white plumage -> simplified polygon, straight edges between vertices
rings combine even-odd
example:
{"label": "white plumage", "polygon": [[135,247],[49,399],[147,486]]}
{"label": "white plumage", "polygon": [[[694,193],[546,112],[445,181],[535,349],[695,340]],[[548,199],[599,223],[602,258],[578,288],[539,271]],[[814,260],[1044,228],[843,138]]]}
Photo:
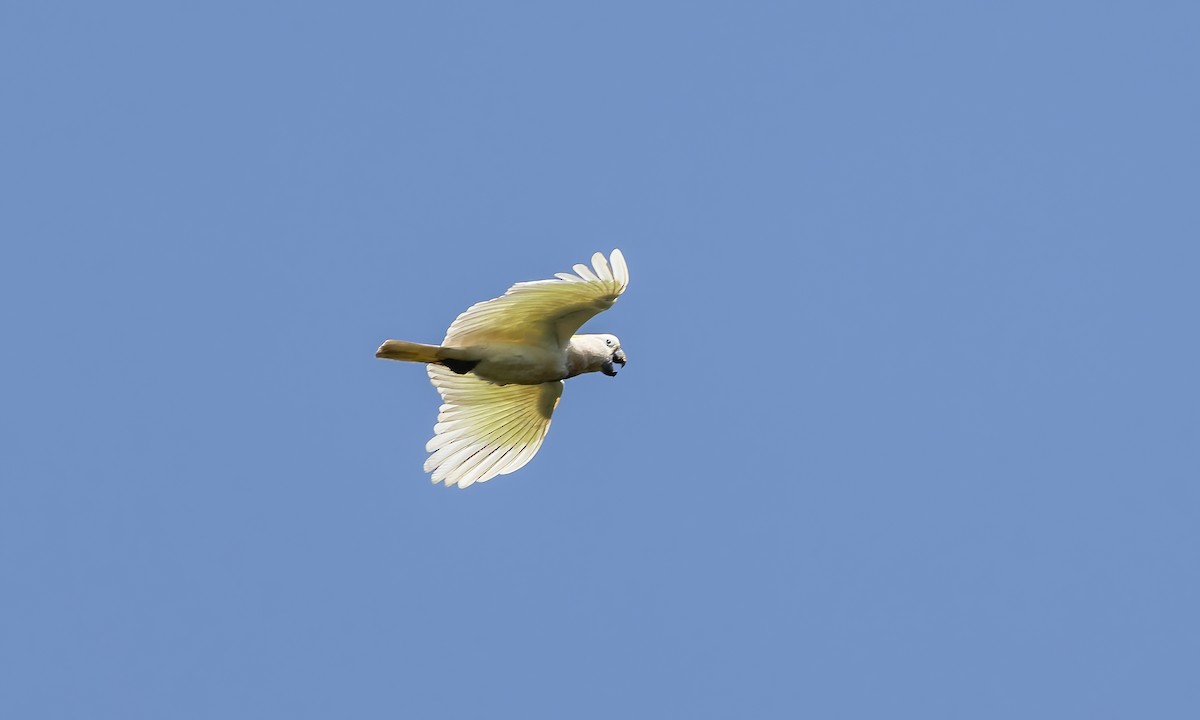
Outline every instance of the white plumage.
{"label": "white plumage", "polygon": [[611,335],[575,335],[587,320],[611,306],[628,286],[629,272],[622,253],[614,249],[610,262],[601,252],[592,256],[592,267],[577,263],[574,274],[558,273],[554,279],[517,283],[500,297],[473,305],[452,322],[440,347],[388,339],[378,350],[377,357],[427,363],[428,375],[443,399],[433,437],[425,446],[430,455],[424,466],[434,481],[463,488],[521,468],[537,453],[550,427],[551,416],[563,392],[563,379],[595,370],[615,376],[614,362],[624,365],[626,358],[618,339]]}

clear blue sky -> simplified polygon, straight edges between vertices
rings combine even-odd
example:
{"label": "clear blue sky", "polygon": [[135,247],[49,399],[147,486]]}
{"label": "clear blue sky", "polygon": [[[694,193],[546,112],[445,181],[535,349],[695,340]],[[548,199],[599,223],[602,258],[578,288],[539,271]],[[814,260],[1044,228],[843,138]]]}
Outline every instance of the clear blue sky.
{"label": "clear blue sky", "polygon": [[[7,718],[1200,718],[1200,334],[1200,47],[1195,3],[301,3],[13,2],[0,8],[0,314],[3,318],[0,481],[0,715]],[[373,358],[385,337],[437,342],[457,313],[521,280],[544,278],[616,246],[628,256],[630,291],[586,329],[620,335],[631,361],[619,377],[570,380],[546,445],[525,470],[464,491],[431,485],[421,468],[439,401],[421,369]]]}

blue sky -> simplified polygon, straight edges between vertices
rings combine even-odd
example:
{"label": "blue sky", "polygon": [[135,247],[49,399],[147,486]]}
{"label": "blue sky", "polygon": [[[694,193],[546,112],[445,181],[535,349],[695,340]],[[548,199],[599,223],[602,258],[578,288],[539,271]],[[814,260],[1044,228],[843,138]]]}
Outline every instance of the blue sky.
{"label": "blue sky", "polygon": [[[15,1],[0,8],[0,236],[4,340],[0,470],[0,715],[47,718],[612,717],[1037,718],[1195,717],[1200,708],[1200,489],[1198,74],[1200,10],[1190,3],[60,3]],[[386,337],[436,342],[457,313],[520,280],[541,279],[618,246],[629,258],[630,291],[586,329],[619,334],[631,360],[620,376],[570,380],[545,447],[524,470],[465,491],[432,486],[421,470],[439,399],[420,368],[375,360],[373,350]]]}

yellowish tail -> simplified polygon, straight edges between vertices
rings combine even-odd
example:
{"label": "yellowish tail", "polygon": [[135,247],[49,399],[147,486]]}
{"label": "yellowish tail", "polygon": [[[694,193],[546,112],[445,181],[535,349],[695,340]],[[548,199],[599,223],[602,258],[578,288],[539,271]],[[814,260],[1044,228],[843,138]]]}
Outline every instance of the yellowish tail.
{"label": "yellowish tail", "polygon": [[444,358],[441,354],[442,349],[438,346],[389,339],[380,346],[375,354],[377,358],[425,363],[439,363]]}
{"label": "yellowish tail", "polygon": [[378,348],[375,357],[393,360],[426,363],[437,363],[447,367],[457,374],[465,374],[472,371],[480,362],[479,357],[472,357],[472,351],[389,339]]}

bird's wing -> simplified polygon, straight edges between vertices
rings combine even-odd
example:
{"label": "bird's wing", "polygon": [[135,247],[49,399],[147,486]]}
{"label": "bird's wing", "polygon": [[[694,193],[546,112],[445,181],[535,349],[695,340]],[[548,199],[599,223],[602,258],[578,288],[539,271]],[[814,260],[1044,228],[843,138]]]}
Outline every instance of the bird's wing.
{"label": "bird's wing", "polygon": [[473,305],[457,317],[448,330],[442,345],[457,347],[495,343],[530,344],[564,348],[570,339],[588,319],[612,306],[628,285],[629,275],[625,260],[619,249],[611,253],[611,265],[601,252],[592,256],[592,269],[582,264],[573,265],[574,273],[557,273],[555,279],[519,283],[511,287],[503,296]]}
{"label": "bird's wing", "polygon": [[550,427],[552,413],[563,391],[563,383],[558,381],[536,385],[494,385],[469,374],[459,375],[440,365],[431,364],[426,367],[431,380],[443,398],[433,438],[425,446],[431,454],[424,466],[425,472],[433,472],[431,480],[465,488],[476,482],[484,482],[498,475],[511,473],[526,464],[537,452]]}

